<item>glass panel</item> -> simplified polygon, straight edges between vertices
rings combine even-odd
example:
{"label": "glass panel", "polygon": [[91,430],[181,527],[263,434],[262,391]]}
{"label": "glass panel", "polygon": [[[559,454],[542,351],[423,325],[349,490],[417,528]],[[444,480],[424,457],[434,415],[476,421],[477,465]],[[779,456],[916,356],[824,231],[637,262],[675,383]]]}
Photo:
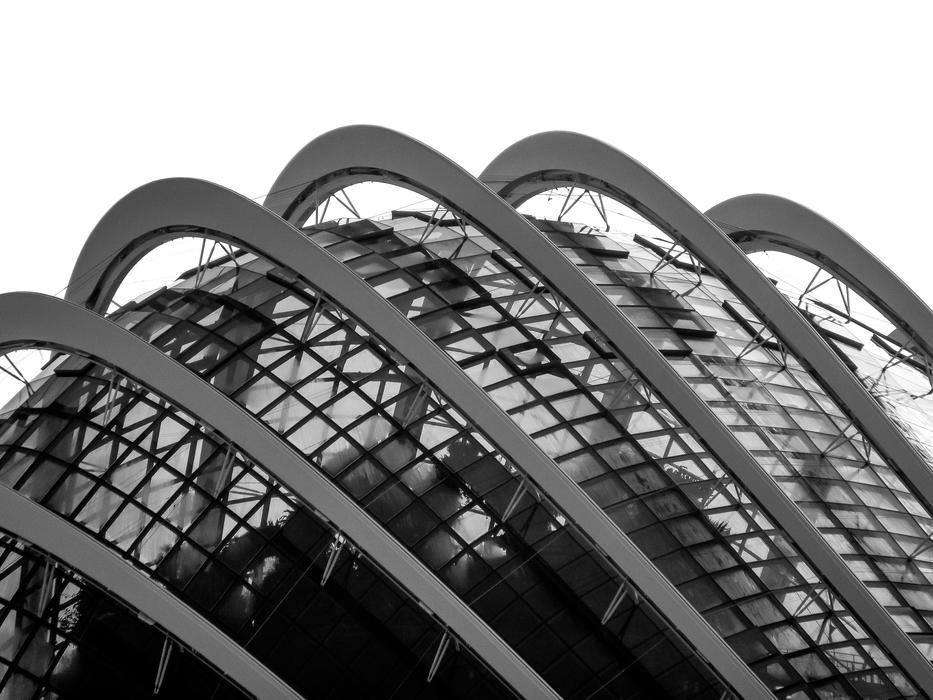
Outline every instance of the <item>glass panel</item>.
{"label": "glass panel", "polygon": [[[7,446],[0,449],[0,479],[73,521],[103,543],[118,549],[126,558],[208,618],[300,692],[311,695],[325,691],[367,697],[387,696],[395,691],[415,697],[479,696],[504,697],[512,695],[466,648],[447,656],[429,686],[426,673],[445,630],[358,550],[344,540],[278,482],[219,435],[135,383],[78,357],[60,355],[30,398],[5,414],[0,424]],[[110,640],[101,662],[119,661],[132,652],[119,641],[125,633],[150,648],[138,659],[127,658],[125,668],[151,686],[117,695],[149,696],[162,644],[148,631],[130,634],[132,615],[94,617],[97,633]],[[75,657],[45,680],[38,672],[38,683],[70,682],[73,677],[90,685],[108,682],[89,659],[84,666],[78,639],[61,658]],[[200,692],[196,676],[181,690],[194,657],[179,652],[169,695],[212,695],[212,686]],[[60,621],[82,620],[83,603]],[[379,673],[359,674],[362,657]],[[325,584],[324,570],[332,556],[335,564]],[[58,649],[65,649],[67,637],[57,638]]]}
{"label": "glass panel", "polygon": [[[664,563],[683,551],[693,563],[693,578],[674,581],[685,593],[698,581],[718,592],[720,603],[707,617],[738,650],[754,642],[765,656],[788,658],[815,652],[839,679],[845,672],[816,651],[823,645],[801,626],[808,619],[787,596],[799,591],[810,601],[809,614],[828,623],[838,620],[849,645],[868,644],[867,635],[844,606],[741,486],[732,479],[629,366],[612,352],[605,340],[560,297],[491,238],[467,222],[463,227],[428,226],[420,220],[392,219],[393,230],[382,235],[408,244],[384,255],[402,269],[408,267],[403,251],[415,250],[447,261],[445,283],[484,289],[486,294],[465,302],[451,302],[446,310],[423,313],[406,306],[401,296],[391,301],[444,349],[576,480],[666,573]],[[603,270],[594,278],[626,303],[658,308],[650,323],[663,322],[658,339],[672,339],[661,351],[690,360],[700,346],[727,358],[733,350],[714,336],[717,330],[639,262],[616,256],[598,261]],[[594,258],[581,250],[580,240],[604,242],[618,251],[611,239],[582,228],[536,222],[559,247],[575,250],[577,260],[592,264]],[[787,635],[771,637],[757,629],[738,604],[765,596],[782,613]],[[687,512],[680,517],[659,517],[649,508],[635,518],[631,507],[649,497],[677,491],[684,493]],[[308,227],[309,238],[328,249],[343,237],[341,226]],[[788,663],[781,666],[786,682],[780,688],[788,697],[805,687],[806,680]],[[565,419],[554,426],[529,422],[532,409],[546,406]],[[754,532],[767,545],[763,559],[746,546],[748,532]],[[807,649],[780,647],[774,641],[793,637],[807,640]],[[600,408],[578,416],[558,408],[576,403]],[[478,243],[470,254],[448,242],[456,238]],[[881,673],[878,692],[897,692]],[[764,393],[751,393],[741,399],[745,403],[768,398]],[[763,434],[748,432],[756,447],[763,444]],[[527,349],[538,348],[531,362]],[[612,456],[630,449],[622,460]],[[738,635],[734,619],[746,632]],[[893,667],[884,657],[883,668]]]}
{"label": "glass panel", "polygon": [[[158,694],[168,697],[187,697],[248,698],[187,648],[182,651],[177,642],[70,569],[51,560],[30,546],[7,535],[0,535],[0,698],[9,699],[49,697],[150,697]],[[168,656],[160,683],[155,680],[159,674],[159,661],[167,648]]]}
{"label": "glass panel", "polygon": [[[817,525],[858,575],[889,608],[924,649],[929,649],[932,631],[913,594],[920,587],[930,591],[930,570],[917,560],[933,527],[930,513],[915,499],[896,471],[858,429],[818,381],[741,300],[735,290],[697,262],[685,248],[672,242],[669,236],[643,220],[634,224],[635,235],[623,231],[638,216],[614,202],[617,215],[627,217],[624,224],[604,234],[582,225],[569,226],[578,234],[613,241],[629,250],[620,279],[630,291],[619,297],[620,309],[650,334],[659,326],[650,311],[663,318],[692,348],[688,359],[673,361],[679,371],[717,412]],[[697,330],[678,326],[667,313],[674,296],[679,307],[703,316],[716,337],[690,337]],[[569,224],[535,220],[561,249],[578,254],[581,246],[557,232]],[[880,516],[902,518],[900,531],[887,535]],[[853,354],[857,347],[844,338],[830,339],[842,353]],[[849,486],[853,480],[867,484],[859,492]],[[848,296],[848,292],[834,285],[823,286]],[[812,316],[813,304],[804,309]],[[824,326],[822,316],[814,321]]]}
{"label": "glass panel", "polygon": [[[667,632],[667,626],[637,598],[628,595],[604,624],[600,622],[615,594],[627,584],[566,518],[425,382],[413,367],[397,364],[396,356],[332,304],[320,302],[311,287],[279,285],[277,275],[258,276],[249,264],[233,266],[190,292],[203,304],[213,304],[213,290],[265,286],[263,306],[248,313],[263,329],[211,363],[193,347],[171,344],[169,352],[228,393],[302,451],[437,574],[501,634],[562,693],[625,694],[656,683],[638,661],[639,650],[627,641],[635,611],[650,640],[673,662],[692,669],[680,677],[671,676],[656,692],[682,696],[717,692],[718,682],[693,668],[694,653]],[[498,389],[518,407],[530,397],[563,396],[578,385],[547,347],[529,344],[530,336],[510,322],[506,310],[487,313],[479,298],[483,288],[468,281],[457,266],[413,264],[408,280],[423,280],[450,303],[474,309],[455,324],[432,322],[435,333],[471,332],[481,347],[508,346],[510,354],[483,375],[491,382],[514,374],[514,366],[528,369],[522,379]],[[184,300],[172,305],[155,299],[114,314],[136,332],[141,311],[159,308],[160,318],[170,317]],[[522,411],[531,430],[545,431],[562,421],[546,404]],[[583,448],[580,435],[564,428],[544,436],[560,454]],[[586,672],[588,679],[582,686],[541,656],[543,638],[552,639],[545,652]],[[607,428],[593,420],[579,430],[595,438]],[[541,311],[534,302],[517,302],[515,312],[527,315]],[[363,254],[357,243],[340,251],[349,263]],[[386,280],[385,265],[374,265],[367,254],[372,277]],[[161,336],[171,336],[171,327],[160,327]],[[535,606],[525,603],[533,589]]]}

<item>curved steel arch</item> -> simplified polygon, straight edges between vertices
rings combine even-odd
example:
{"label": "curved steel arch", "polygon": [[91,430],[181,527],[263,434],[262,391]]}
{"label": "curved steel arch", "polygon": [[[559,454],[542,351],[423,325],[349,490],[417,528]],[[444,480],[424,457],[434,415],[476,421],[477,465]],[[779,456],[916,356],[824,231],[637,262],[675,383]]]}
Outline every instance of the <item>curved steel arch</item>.
{"label": "curved steel arch", "polygon": [[0,528],[16,537],[37,547],[79,573],[154,622],[177,640],[196,652],[222,673],[255,697],[301,700],[302,696],[293,690],[264,665],[201,615],[90,536],[37,503],[3,485],[0,489]]}
{"label": "curved steel arch", "polygon": [[[253,250],[299,274],[408,359],[444,395],[517,466],[527,473],[609,558],[742,697],[773,697],[762,682],[617,525],[478,387],[464,374],[460,367],[418,329],[407,318],[352,271],[269,210],[227,189],[198,180],[177,179],[155,182],[138,189],[116,204],[98,224],[82,251],[72,277],[67,298],[95,308],[105,308],[123,276],[148,250],[169,239],[192,234],[184,226],[214,231],[217,236]],[[511,218],[516,214],[473,179],[485,196],[500,203]]]}
{"label": "curved steel arch", "polygon": [[[806,360],[840,400],[877,446],[901,468],[927,503],[933,503],[933,472],[815,330],[726,236],[712,222],[652,172],[622,152],[598,140],[570,132],[547,132],[523,139],[496,156],[480,178],[516,207],[535,194],[563,185],[583,186],[599,191],[627,204],[683,243],[710,268],[729,281],[776,331],[795,353]],[[832,582],[841,581],[846,587],[837,589],[884,643],[895,643],[896,657],[930,682],[930,667],[921,654],[838,557],[817,555],[814,559]],[[788,501],[794,512],[785,515],[792,520],[805,519],[796,506]],[[749,485],[750,490],[767,504],[762,491]],[[822,537],[812,526],[809,530],[825,544]],[[799,545],[810,544],[810,533]]]}
{"label": "curved steel arch", "polygon": [[878,449],[900,468],[928,507],[933,507],[933,472],[890,418],[812,326],[757,268],[711,221],[656,175],[626,154],[596,139],[569,132],[547,132],[523,139],[504,150],[486,169],[480,177],[516,206],[536,193],[564,184],[575,184],[603,192],[628,204],[683,243],[708,267],[733,284],[734,288],[796,354],[807,362]]}
{"label": "curved steel arch", "polygon": [[[644,336],[550,241],[505,202],[456,164],[420,142],[392,130],[367,125],[336,129],[308,143],[287,165],[274,184],[265,204],[286,218],[295,218],[303,201],[322,202],[329,193],[358,182],[372,180],[402,183],[464,214],[524,260],[534,270],[555,287],[621,351],[731,471],[765,507],[840,594],[877,639],[881,641],[921,688],[933,696],[933,667],[783,490]],[[554,132],[525,140],[505,151],[481,177],[491,186],[504,185],[506,200],[515,195],[521,200],[554,186],[551,175],[572,177],[593,169],[605,174],[604,188],[612,181],[622,184],[661,211],[679,213],[685,227],[695,224],[694,217],[704,221],[719,243],[725,243],[741,260],[740,271],[763,277],[725,237],[695,209],[641,165],[596,140],[564,132]],[[514,191],[524,183],[522,173],[540,177],[523,192]],[[815,333],[791,308],[791,313],[811,333]],[[815,338],[828,353],[820,337]]]}
{"label": "curved steel arch", "polygon": [[874,255],[837,225],[810,209],[789,199],[770,194],[748,194],[729,199],[708,210],[705,215],[720,225],[745,253],[768,250],[776,250],[789,253],[808,260],[830,271],[860,294],[895,325],[900,327],[929,358],[933,359],[933,312],[911,289]]}
{"label": "curved steel arch", "polygon": [[[469,646],[516,691],[528,697],[557,698],[556,694],[513,650],[419,561],[316,469],[311,468],[303,458],[244,409],[189,370],[133,334],[93,312],[52,297],[28,293],[0,294],[0,352],[25,346],[46,346],[80,353],[110,365],[158,393],[225,436],[235,436],[236,446],[320,513],[366,553]],[[264,666],[247,654],[240,662],[257,675]],[[177,601],[177,614],[185,614],[183,603]],[[0,527],[5,527],[4,512],[0,508]]]}

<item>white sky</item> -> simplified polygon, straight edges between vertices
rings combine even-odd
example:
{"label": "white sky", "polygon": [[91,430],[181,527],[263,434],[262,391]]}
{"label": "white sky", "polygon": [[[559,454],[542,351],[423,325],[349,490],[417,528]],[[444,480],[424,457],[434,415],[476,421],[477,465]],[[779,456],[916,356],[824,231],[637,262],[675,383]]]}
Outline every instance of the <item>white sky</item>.
{"label": "white sky", "polygon": [[570,129],[604,139],[645,163],[703,210],[737,193],[768,192],[793,198],[832,219],[869,247],[926,300],[933,303],[933,226],[930,222],[933,106],[933,7],[930,3],[788,2],[641,2],[630,3],[540,2],[378,3],[4,3],[0,12],[0,63],[2,70],[0,181],[4,212],[0,243],[0,292],[21,289],[55,293],[64,287],[84,239],[104,212],[127,191],[154,179],[180,175],[207,178],[252,197],[262,196],[294,151],[328,129],[354,123],[375,123],[399,129],[439,149],[475,173],[509,143],[539,130]]}

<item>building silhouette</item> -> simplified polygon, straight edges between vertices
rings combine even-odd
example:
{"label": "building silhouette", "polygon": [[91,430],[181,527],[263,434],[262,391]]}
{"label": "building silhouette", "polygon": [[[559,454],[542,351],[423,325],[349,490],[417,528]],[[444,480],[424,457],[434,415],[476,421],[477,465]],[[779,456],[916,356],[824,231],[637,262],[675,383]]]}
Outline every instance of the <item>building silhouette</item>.
{"label": "building silhouette", "polygon": [[[764,194],[734,198],[702,214],[635,160],[599,141],[560,131],[529,137],[502,152],[478,179],[420,142],[378,127],[347,127],[314,139],[285,167],[262,205],[208,182],[186,179],[156,181],[129,194],[105,215],[82,249],[64,300],[26,293],[0,295],[3,372],[22,383],[0,422],[0,698],[159,697],[897,698],[933,695],[933,315],[881,262],[829,221],[793,202]],[[122,283],[147,254],[183,237],[204,240],[191,270],[127,303],[112,303]],[[374,182],[413,190],[421,203],[361,217],[353,189]],[[22,372],[15,354],[35,347],[49,352],[38,374]]]}

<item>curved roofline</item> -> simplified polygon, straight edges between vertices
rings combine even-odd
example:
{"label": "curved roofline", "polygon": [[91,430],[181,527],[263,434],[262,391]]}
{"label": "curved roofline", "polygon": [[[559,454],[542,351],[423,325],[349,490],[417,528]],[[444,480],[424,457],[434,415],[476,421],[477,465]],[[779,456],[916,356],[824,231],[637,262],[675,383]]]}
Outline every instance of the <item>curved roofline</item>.
{"label": "curved roofline", "polygon": [[[537,193],[562,185],[575,185],[600,191],[633,207],[685,245],[708,267],[730,281],[798,356],[805,359],[848,409],[877,446],[902,469],[928,504],[933,503],[933,473],[887,416],[815,330],[746,257],[709,219],[641,163],[602,141],[571,132],[553,131],[526,137],[506,149],[492,161],[479,177],[515,207]],[[745,483],[848,603],[851,608],[927,693],[933,693],[933,667],[792,501],[729,432],[734,444],[727,445],[732,457],[723,460],[730,469],[739,464],[737,475],[753,474],[767,476]],[[700,400],[679,376],[680,383],[692,396],[691,404]],[[706,439],[707,432],[695,421],[687,420]],[[684,397],[672,403],[677,410],[688,403]],[[752,461],[756,470],[742,464],[743,458]],[[647,375],[648,365],[636,365]],[[710,412],[711,419],[723,426]]]}
{"label": "curved roofline", "polygon": [[[559,697],[514,651],[428,569],[318,470],[313,468],[294,449],[236,403],[181,364],[161,353],[158,349],[96,313],[55,298],[33,293],[0,294],[0,351],[29,346],[47,346],[85,355],[115,368],[159,394],[225,436],[236,436],[230,441],[334,525],[428,609],[522,696],[553,698]],[[262,664],[251,656],[242,661],[253,676],[259,674]],[[179,611],[186,610],[178,600]]]}
{"label": "curved roofline", "polygon": [[[105,308],[119,281],[140,257],[165,239],[192,234],[177,230],[178,226],[195,226],[217,232],[218,236],[253,250],[299,275],[405,357],[519,468],[525,472],[642,592],[645,596],[738,692],[746,697],[773,697],[766,687],[719,635],[616,524],[477,386],[448,355],[356,274],[275,214],[234,192],[201,180],[177,179],[154,182],[136,190],[115,205],[95,229],[81,253],[67,298],[99,308]],[[514,212],[474,180],[485,196],[499,203],[513,219]],[[532,239],[539,238],[532,227]],[[107,267],[97,261],[111,261]]]}
{"label": "curved roofline", "polygon": [[840,227],[814,211],[792,200],[769,194],[746,194],[726,200],[707,210],[706,216],[723,225],[730,238],[746,253],[768,250],[776,250],[796,255],[830,271],[862,296],[893,323],[903,329],[929,358],[933,361],[933,310],[880,260]]}
{"label": "curved roofline", "polygon": [[[603,333],[621,356],[626,356],[723,463],[763,505],[839,593],[873,633],[887,647],[921,687],[933,693],[933,670],[916,646],[896,624],[802,512],[629,319],[534,226],[461,167],[423,143],[392,130],[370,126],[352,126],[331,131],[309,142],[289,163],[274,183],[266,204],[287,216],[294,216],[302,200],[322,200],[327,193],[361,180],[399,182],[458,210],[523,259],[525,263],[558,290],[585,317]],[[493,165],[480,177],[495,186],[540,163],[546,173],[557,163],[579,164],[583,168],[618,153],[627,163],[621,181],[634,183],[638,193],[669,193],[686,203],[644,167],[603,143],[567,132],[553,132],[521,141],[493,162],[507,167],[496,169]],[[619,171],[609,168],[604,172],[611,181]],[[720,240],[731,246],[718,230],[707,222]],[[761,276],[749,263],[745,267]],[[703,216],[687,204],[695,216]]]}

